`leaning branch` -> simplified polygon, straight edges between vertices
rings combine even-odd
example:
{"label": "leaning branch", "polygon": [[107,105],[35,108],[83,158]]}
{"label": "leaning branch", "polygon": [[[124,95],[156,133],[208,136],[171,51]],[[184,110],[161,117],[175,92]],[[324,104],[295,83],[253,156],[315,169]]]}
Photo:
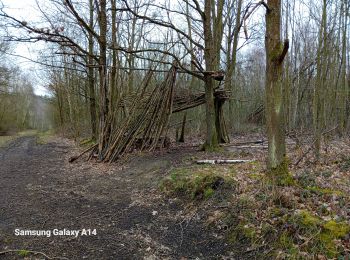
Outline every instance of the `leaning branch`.
{"label": "leaning branch", "polygon": [[75,9],[73,5],[70,0],[65,0],[64,3],[66,3],[67,6],[70,11],[78,21],[80,25],[84,28],[90,33],[99,41],[99,36],[80,16]]}
{"label": "leaning branch", "polygon": [[98,144],[94,144],[94,145],[88,148],[79,154],[79,155],[71,157],[70,159],[69,157],[69,162],[71,163],[77,160],[85,154],[91,151],[98,146],[96,145]]}
{"label": "leaning branch", "polygon": [[255,5],[248,13],[248,8],[245,15],[244,16],[243,22],[244,32],[247,40],[249,38],[248,35],[247,27],[246,22],[251,15],[259,8],[257,7],[264,6],[269,14],[271,10],[265,1],[261,1],[255,4]]}
{"label": "leaning branch", "polygon": [[289,41],[290,40],[286,39],[283,45],[283,49],[282,52],[279,57],[278,62],[281,64],[283,61],[288,51],[289,47]]}

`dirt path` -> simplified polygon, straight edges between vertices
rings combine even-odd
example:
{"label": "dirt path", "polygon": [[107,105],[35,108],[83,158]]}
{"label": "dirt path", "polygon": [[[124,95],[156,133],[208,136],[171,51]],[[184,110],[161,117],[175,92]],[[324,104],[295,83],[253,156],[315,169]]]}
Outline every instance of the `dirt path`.
{"label": "dirt path", "polygon": [[[214,234],[206,228],[200,216],[189,216],[180,201],[164,198],[158,191],[158,182],[177,161],[173,158],[186,157],[186,151],[176,151],[155,157],[150,155],[134,159],[124,167],[110,166],[99,164],[78,162],[74,164],[68,164],[69,151],[72,147],[66,142],[53,142],[43,145],[38,145],[35,137],[22,137],[12,142],[8,148],[0,149],[0,251],[13,249],[41,251],[50,256],[66,257],[68,259],[178,259],[182,257],[190,259],[216,259],[227,254],[227,246],[222,238],[215,238]],[[15,229],[36,230],[70,229],[68,230],[96,229],[97,235],[76,237],[72,236],[15,236]],[[15,253],[0,254],[0,259],[24,259]],[[34,259],[39,256],[29,255]]]}

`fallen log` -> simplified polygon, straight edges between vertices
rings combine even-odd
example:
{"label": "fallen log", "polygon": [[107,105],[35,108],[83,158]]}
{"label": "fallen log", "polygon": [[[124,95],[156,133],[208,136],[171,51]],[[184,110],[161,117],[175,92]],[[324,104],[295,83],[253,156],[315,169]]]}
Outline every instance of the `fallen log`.
{"label": "fallen log", "polygon": [[263,139],[261,140],[251,141],[239,142],[231,143],[231,145],[238,146],[253,144],[261,144],[261,145],[266,141]]}
{"label": "fallen log", "polygon": [[230,147],[228,148],[244,149],[250,149],[248,148],[255,149],[268,149],[268,146],[266,145],[238,145],[240,146],[236,145],[231,145],[227,147]]}
{"label": "fallen log", "polygon": [[204,160],[197,160],[196,163],[199,164],[231,164],[244,163],[253,162],[253,160],[249,160],[231,159],[208,159]]}

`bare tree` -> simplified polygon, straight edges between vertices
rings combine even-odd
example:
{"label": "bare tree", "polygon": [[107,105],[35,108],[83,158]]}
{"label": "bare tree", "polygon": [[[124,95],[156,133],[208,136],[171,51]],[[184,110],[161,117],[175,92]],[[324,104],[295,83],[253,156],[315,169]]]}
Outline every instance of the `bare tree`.
{"label": "bare tree", "polygon": [[266,95],[266,118],[267,124],[268,148],[268,166],[271,170],[279,168],[286,164],[285,130],[284,123],[283,85],[282,83],[283,61],[290,45],[287,39],[283,44],[281,38],[281,0],[268,0],[266,8],[266,36],[265,40],[266,52],[266,83],[265,87]]}

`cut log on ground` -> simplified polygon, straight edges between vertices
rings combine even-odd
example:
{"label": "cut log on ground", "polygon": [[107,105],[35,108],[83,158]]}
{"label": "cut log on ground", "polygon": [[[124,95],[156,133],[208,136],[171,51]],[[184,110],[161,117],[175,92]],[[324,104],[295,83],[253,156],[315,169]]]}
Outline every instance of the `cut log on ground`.
{"label": "cut log on ground", "polygon": [[227,146],[227,147],[235,149],[266,149],[269,147],[266,145],[239,145],[241,146],[235,145],[230,145],[232,146]]}
{"label": "cut log on ground", "polygon": [[197,160],[196,163],[199,164],[229,164],[246,163],[252,162],[255,160],[250,160],[232,159],[209,159],[205,160]]}

